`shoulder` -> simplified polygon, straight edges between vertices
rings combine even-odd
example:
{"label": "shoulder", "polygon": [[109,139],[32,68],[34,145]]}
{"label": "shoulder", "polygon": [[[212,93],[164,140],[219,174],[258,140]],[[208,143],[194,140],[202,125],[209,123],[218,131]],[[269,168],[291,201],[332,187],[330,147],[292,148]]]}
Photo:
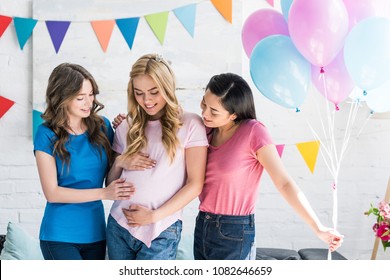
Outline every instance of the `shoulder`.
{"label": "shoulder", "polygon": [[56,135],[52,129],[48,127],[46,123],[43,123],[38,126],[37,131],[35,137],[49,137],[51,138]]}
{"label": "shoulder", "polygon": [[195,113],[185,111],[184,113],[183,111],[182,117],[183,123],[189,123],[194,122],[201,123],[202,121],[201,117]]}
{"label": "shoulder", "polygon": [[252,120],[248,120],[242,123],[242,127],[247,129],[250,130],[267,130],[266,126],[261,122],[255,119],[250,119]]}
{"label": "shoulder", "polygon": [[109,119],[104,116],[100,116],[100,118],[102,118],[104,123],[106,127],[110,127],[111,125],[109,120],[107,120]]}
{"label": "shoulder", "polygon": [[125,118],[127,119],[123,119],[123,120],[118,126],[115,131],[116,133],[125,132],[126,132],[126,134],[129,129],[132,123],[132,120],[129,118]]}
{"label": "shoulder", "polygon": [[46,147],[51,147],[57,140],[58,138],[54,131],[48,127],[45,123],[38,125],[33,141],[34,147],[35,150],[39,149],[40,150],[48,148]]}

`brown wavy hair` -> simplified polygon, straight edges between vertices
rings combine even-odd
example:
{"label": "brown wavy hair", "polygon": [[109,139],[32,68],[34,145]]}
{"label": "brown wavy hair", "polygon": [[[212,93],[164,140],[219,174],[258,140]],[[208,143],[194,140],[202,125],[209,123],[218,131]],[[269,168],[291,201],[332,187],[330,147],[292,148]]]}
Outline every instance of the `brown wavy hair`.
{"label": "brown wavy hair", "polygon": [[180,142],[177,136],[178,129],[182,126],[181,117],[182,112],[175,94],[176,84],[175,75],[168,62],[161,57],[155,54],[147,54],[139,58],[132,67],[130,74],[130,79],[128,85],[128,120],[130,128],[127,135],[127,149],[124,156],[128,157],[140,151],[147,146],[147,139],[145,133],[147,122],[150,118],[148,114],[140,107],[136,100],[134,95],[133,80],[137,76],[146,74],[152,78],[163,97],[167,103],[163,109],[165,111],[160,120],[162,128],[162,143],[171,161],[175,159],[176,149],[180,146]]}
{"label": "brown wavy hair", "polygon": [[98,148],[101,157],[103,147],[110,163],[112,162],[111,145],[106,135],[107,129],[103,119],[96,113],[105,107],[95,98],[99,93],[98,87],[96,82],[92,75],[84,68],[80,65],[67,63],[62,63],[53,70],[49,78],[46,93],[46,110],[41,116],[45,122],[45,125],[55,132],[56,139],[52,139],[54,150],[54,156],[58,156],[69,168],[70,158],[70,154],[66,148],[65,145],[69,138],[69,132],[71,129],[68,122],[67,105],[75,98],[76,98],[82,87],[84,80],[89,80],[92,86],[94,98],[90,114],[90,116],[82,120],[87,128],[87,133],[89,141]]}

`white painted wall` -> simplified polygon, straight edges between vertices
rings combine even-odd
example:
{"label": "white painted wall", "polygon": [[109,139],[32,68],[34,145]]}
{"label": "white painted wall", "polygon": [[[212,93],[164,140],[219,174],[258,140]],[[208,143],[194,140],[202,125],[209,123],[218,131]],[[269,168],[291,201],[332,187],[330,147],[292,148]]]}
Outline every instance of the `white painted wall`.
{"label": "white painted wall", "polygon": [[[0,14],[11,16],[32,17],[42,20],[51,19],[80,21],[71,24],[60,50],[56,55],[43,21],[38,22],[32,37],[21,52],[12,22],[0,39],[0,95],[15,101],[15,105],[0,120],[0,233],[5,233],[8,220],[18,223],[37,238],[45,201],[41,189],[32,151],[31,108],[39,109],[39,99],[44,95],[47,79],[53,67],[62,62],[67,61],[83,64],[95,77],[101,89],[100,100],[107,106],[102,113],[111,119],[118,113],[126,110],[126,86],[131,65],[140,55],[150,52],[161,53],[170,60],[177,75],[179,99],[186,110],[199,113],[199,103],[205,86],[212,74],[230,71],[243,75],[252,85],[248,69],[248,59],[242,50],[240,34],[243,22],[250,13],[261,8],[269,8],[263,0],[234,0],[233,25],[226,22],[209,1],[179,0],[174,1],[138,0],[93,1],[1,0],[0,5]],[[371,228],[375,218],[363,216],[371,202],[376,203],[384,196],[390,169],[390,119],[371,119],[365,126],[359,138],[353,137],[340,172],[338,194],[338,229],[346,236],[343,246],[339,251],[350,259],[370,259],[374,239]],[[260,94],[253,85],[258,116],[268,127],[276,143],[286,144],[283,157],[286,167],[305,193],[323,223],[332,226],[332,179],[323,160],[319,157],[314,174],[310,173],[296,147],[296,143],[315,140],[306,122],[308,119],[317,129],[319,125],[316,103],[322,108],[325,100],[312,89],[299,114],[271,102]],[[267,174],[263,175],[256,212],[257,242],[259,247],[269,247],[295,249],[311,247],[325,247],[291,209],[274,188]],[[195,32],[195,38],[191,38],[174,15],[170,13],[164,46],[157,41],[145,20],[141,17],[132,50],[129,50],[119,30],[115,27],[107,52],[103,53],[90,25],[87,21],[91,20],[138,16],[172,9],[189,3],[198,3]],[[194,200],[184,211],[184,235],[192,233],[198,202]],[[336,138],[338,145],[344,130],[349,104],[343,104],[336,118]],[[368,108],[362,106],[352,135],[357,135],[368,115]],[[385,255],[380,247],[378,258],[389,259],[388,251]],[[112,203],[106,202],[107,211]]]}

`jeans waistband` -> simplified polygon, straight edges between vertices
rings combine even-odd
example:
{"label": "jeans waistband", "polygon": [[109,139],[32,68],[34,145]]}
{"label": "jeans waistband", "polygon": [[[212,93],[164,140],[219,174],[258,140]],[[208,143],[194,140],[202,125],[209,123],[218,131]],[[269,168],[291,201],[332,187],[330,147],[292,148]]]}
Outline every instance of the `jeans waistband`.
{"label": "jeans waistband", "polygon": [[206,220],[210,222],[215,222],[218,224],[221,222],[225,223],[236,224],[250,224],[252,227],[255,223],[254,214],[246,215],[222,215],[209,213],[207,212],[199,211],[198,218]]}

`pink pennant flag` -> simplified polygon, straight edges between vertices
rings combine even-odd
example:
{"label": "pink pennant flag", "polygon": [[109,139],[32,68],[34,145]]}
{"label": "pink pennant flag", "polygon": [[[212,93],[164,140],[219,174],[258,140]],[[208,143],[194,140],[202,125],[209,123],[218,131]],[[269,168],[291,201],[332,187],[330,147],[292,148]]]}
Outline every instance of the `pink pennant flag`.
{"label": "pink pennant flag", "polygon": [[101,46],[104,52],[106,52],[112,33],[113,29],[115,25],[115,20],[101,20],[99,21],[91,21],[91,24],[93,28]]}
{"label": "pink pennant flag", "polygon": [[46,25],[55,48],[57,54],[62,43],[66,33],[69,27],[70,23],[69,21],[46,21]]}
{"label": "pink pennant flag", "polygon": [[13,106],[15,102],[4,97],[0,96],[0,118]]}
{"label": "pink pennant flag", "polygon": [[12,17],[11,17],[0,15],[0,37],[2,36],[4,32],[7,28],[11,22],[12,21]]}
{"label": "pink pennant flag", "polygon": [[279,144],[281,145],[276,145],[276,148],[278,153],[281,158],[284,150],[285,144]]}
{"label": "pink pennant flag", "polygon": [[273,8],[274,4],[274,0],[266,0],[266,2],[268,2]]}

